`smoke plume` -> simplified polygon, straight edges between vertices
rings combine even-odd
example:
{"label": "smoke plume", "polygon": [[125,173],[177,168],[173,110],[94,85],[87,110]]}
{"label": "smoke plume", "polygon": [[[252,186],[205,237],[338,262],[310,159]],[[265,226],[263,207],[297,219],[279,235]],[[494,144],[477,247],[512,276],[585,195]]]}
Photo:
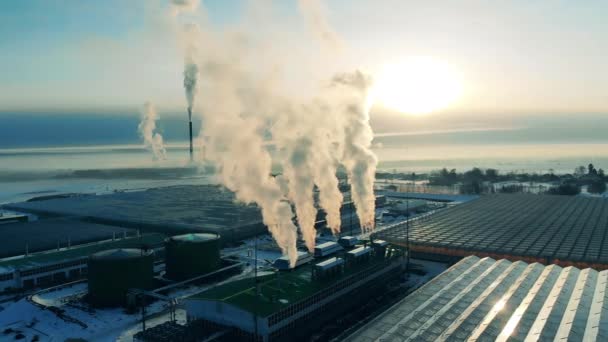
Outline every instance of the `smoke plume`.
{"label": "smoke plume", "polygon": [[321,0],[298,0],[298,6],[308,25],[313,34],[323,43],[328,45],[331,49],[340,49],[342,45],[341,40],[330,25],[326,17],[326,13],[327,11]]}
{"label": "smoke plume", "polygon": [[189,119],[191,120],[191,113],[193,108],[195,96],[197,88],[198,69],[197,65],[192,62],[186,62],[184,70],[184,87],[186,95],[188,106]]}
{"label": "smoke plume", "polygon": [[[374,200],[373,187],[376,159],[370,150],[371,132],[366,104],[369,79],[361,73],[339,75],[332,80],[332,86],[310,101],[296,100],[284,94],[278,81],[282,64],[293,69],[294,62],[281,60],[290,54],[274,54],[268,51],[280,44],[275,36],[269,36],[267,32],[259,38],[257,27],[273,21],[269,20],[234,29],[218,30],[202,19],[196,23],[186,22],[178,31],[178,38],[184,54],[184,85],[189,108],[196,108],[204,122],[200,135],[205,137],[206,159],[215,165],[219,181],[236,194],[237,200],[247,203],[255,203],[260,207],[264,222],[284,254],[289,256],[292,265],[296,263],[298,228],[310,252],[314,249],[316,234],[315,225],[317,205],[327,213],[327,224],[336,235],[341,227],[340,209],[343,201],[336,175],[337,168],[341,163],[348,172],[358,216],[365,230],[373,228],[374,218]],[[300,7],[315,35],[335,46],[339,45],[339,40],[323,15],[321,3],[317,1],[300,1]],[[172,13],[176,23],[187,18],[181,15],[198,7],[198,1],[173,1]],[[253,1],[255,15],[245,17],[254,19],[265,15],[267,8]],[[277,168],[282,169],[282,175],[274,177],[272,172]],[[315,188],[318,189],[318,203],[315,202]],[[298,225],[294,224],[294,210]]]}
{"label": "smoke plume", "polygon": [[191,12],[195,11],[197,9],[199,2],[199,0],[170,0],[171,6],[171,14],[174,16],[181,14],[179,13]]}
{"label": "smoke plume", "polygon": [[154,107],[150,102],[146,102],[141,112],[141,120],[138,126],[138,131],[143,140],[145,146],[153,153],[155,160],[166,160],[166,152],[163,141],[163,136],[159,133],[155,132],[156,128],[156,120],[158,120],[158,115]]}
{"label": "smoke plume", "polygon": [[347,171],[351,187],[351,194],[362,229],[369,231],[375,227],[375,198],[373,190],[377,161],[375,154],[371,150],[371,143],[373,139],[373,133],[369,124],[369,104],[366,96],[371,86],[371,78],[358,71],[353,73],[337,75],[333,78],[333,85],[344,94],[343,104],[341,110],[344,116],[344,149],[341,161]]}
{"label": "smoke plume", "polygon": [[341,225],[340,210],[343,198],[338,188],[338,181],[336,176],[337,156],[331,152],[336,150],[332,138],[337,136],[336,127],[331,115],[321,106],[317,105],[297,106],[298,107],[278,111],[281,116],[273,127],[272,131],[273,141],[280,150],[280,160],[287,183],[289,199],[295,206],[299,228],[306,245],[310,251],[314,250],[316,231],[314,226],[317,212],[315,204],[314,187],[318,189],[319,206],[326,212],[327,225],[336,235],[339,231]]}

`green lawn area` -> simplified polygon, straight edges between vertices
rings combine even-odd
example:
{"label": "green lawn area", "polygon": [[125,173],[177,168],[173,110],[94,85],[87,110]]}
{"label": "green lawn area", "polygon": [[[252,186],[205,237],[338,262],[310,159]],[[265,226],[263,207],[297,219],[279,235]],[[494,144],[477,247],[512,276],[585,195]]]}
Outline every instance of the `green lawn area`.
{"label": "green lawn area", "polygon": [[214,300],[229,303],[250,312],[254,312],[263,317],[268,316],[292,304],[310,296],[328,286],[352,274],[374,266],[385,261],[380,259],[372,259],[364,264],[347,267],[341,275],[325,280],[311,279],[311,264],[305,265],[291,271],[275,273],[258,277],[258,281],[260,285],[260,296],[256,298],[255,279],[251,278],[244,279],[221,285],[195,295],[190,298],[199,299]]}

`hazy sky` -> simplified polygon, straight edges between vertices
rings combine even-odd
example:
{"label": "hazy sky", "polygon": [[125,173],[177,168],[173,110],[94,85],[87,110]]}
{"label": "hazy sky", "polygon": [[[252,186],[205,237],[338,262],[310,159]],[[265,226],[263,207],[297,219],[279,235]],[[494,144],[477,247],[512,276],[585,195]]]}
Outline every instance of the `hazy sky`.
{"label": "hazy sky", "polygon": [[[430,56],[447,62],[462,75],[464,86],[463,97],[447,111],[544,112],[607,112],[608,106],[608,1],[533,1],[527,0],[481,1],[327,0],[329,23],[345,43],[339,56],[326,56],[314,43],[314,38],[307,34],[294,0],[275,1],[275,20],[259,31],[286,32],[294,37],[277,49],[286,55],[294,67],[284,71],[295,92],[300,84],[306,84],[308,75],[322,77],[335,69],[361,67],[376,73],[385,63],[394,63],[412,56]],[[183,107],[182,73],[183,61],[166,21],[166,2],[153,0],[55,1],[37,0],[9,1],[0,1],[0,111],[14,110],[77,109],[112,110],[137,107],[147,100],[155,101],[162,108],[175,109]],[[246,1],[205,1],[212,21],[219,31],[246,21]]]}

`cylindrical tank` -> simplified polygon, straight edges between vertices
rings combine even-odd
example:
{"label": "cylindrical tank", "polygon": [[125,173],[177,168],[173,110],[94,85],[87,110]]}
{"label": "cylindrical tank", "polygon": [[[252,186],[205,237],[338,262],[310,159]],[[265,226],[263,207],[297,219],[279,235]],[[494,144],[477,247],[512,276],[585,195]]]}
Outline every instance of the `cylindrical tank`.
{"label": "cylindrical tank", "polygon": [[196,234],[189,234],[174,236],[166,240],[165,246],[166,268],[166,275],[169,279],[180,280],[188,279],[217,269],[220,264],[220,236],[215,234],[200,233]]}
{"label": "cylindrical tank", "polygon": [[139,249],[113,249],[96,253],[90,256],[88,262],[88,296],[90,304],[97,307],[118,306],[126,304],[126,295],[129,289],[149,289],[153,287],[154,275],[153,269],[154,259],[153,252]]}

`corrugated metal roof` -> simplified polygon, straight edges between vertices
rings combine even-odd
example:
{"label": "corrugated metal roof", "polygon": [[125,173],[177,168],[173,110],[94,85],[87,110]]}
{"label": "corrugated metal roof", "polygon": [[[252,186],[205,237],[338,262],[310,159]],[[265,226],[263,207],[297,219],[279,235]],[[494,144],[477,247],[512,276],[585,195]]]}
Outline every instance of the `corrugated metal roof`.
{"label": "corrugated metal roof", "polygon": [[550,340],[585,341],[608,341],[608,270],[599,272],[593,269],[563,268],[556,265],[546,266],[536,263],[530,264],[520,261],[515,262],[470,256],[464,259],[442,274],[380,315],[345,340],[350,341],[527,341]]}

